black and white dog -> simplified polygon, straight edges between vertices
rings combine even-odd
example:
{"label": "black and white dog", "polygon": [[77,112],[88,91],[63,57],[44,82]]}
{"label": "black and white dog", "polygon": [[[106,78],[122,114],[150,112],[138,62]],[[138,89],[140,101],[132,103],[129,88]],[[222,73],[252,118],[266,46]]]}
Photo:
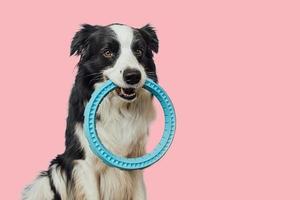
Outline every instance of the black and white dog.
{"label": "black and white dog", "polygon": [[52,161],[47,171],[42,172],[31,185],[27,186],[21,195],[24,200],[125,200],[141,200],[146,199],[146,194],[142,170],[127,171],[109,167],[93,154],[84,135],[83,124],[85,106],[95,88],[99,87],[105,80],[109,79],[119,86],[104,99],[97,112],[97,128],[99,136],[107,148],[115,154],[127,157],[135,157],[145,154],[145,147],[147,139],[149,123],[154,119],[154,110],[151,94],[142,88],[147,77],[157,82],[156,68],[153,59],[153,52],[158,53],[158,38],[153,28],[149,24],[139,29],[120,24],[113,24],[106,26],[94,26],[85,24],[74,36],[71,46],[71,55],[79,55],[78,71],[69,101],[69,107],[65,137],[65,151]]}

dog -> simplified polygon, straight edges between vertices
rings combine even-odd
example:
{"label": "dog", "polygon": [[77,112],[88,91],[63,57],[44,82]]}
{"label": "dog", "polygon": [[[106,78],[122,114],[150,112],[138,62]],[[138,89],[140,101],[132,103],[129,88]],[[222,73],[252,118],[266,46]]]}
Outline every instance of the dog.
{"label": "dog", "polygon": [[158,39],[155,29],[148,24],[141,28],[135,28],[127,25],[114,23],[106,26],[84,24],[75,35],[71,43],[70,55],[78,55],[80,59],[77,65],[78,69],[74,84],[70,95],[66,130],[65,135],[65,151],[50,162],[48,170],[41,172],[33,182],[25,188],[22,194],[22,200],[146,200],[146,192],[142,170],[127,171],[107,166],[103,161],[93,154],[85,137],[83,126],[85,107],[95,89],[100,87],[107,80],[111,80],[119,87],[107,95],[99,107],[96,114],[96,128],[99,136],[106,148],[115,154],[129,158],[145,155],[149,124],[156,117],[151,94],[142,87],[147,78],[158,81],[155,64],[153,58],[153,53],[158,53]]}

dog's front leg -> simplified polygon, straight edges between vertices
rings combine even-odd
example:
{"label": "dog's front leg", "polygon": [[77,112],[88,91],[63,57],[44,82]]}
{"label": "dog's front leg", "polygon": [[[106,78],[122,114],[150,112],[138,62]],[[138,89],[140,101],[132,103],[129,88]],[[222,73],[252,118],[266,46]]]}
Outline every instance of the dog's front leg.
{"label": "dog's front leg", "polygon": [[145,200],[147,199],[146,194],[146,190],[143,177],[143,172],[141,170],[134,172],[136,173],[135,180],[135,184],[133,196],[133,200]]}
{"label": "dog's front leg", "polygon": [[100,199],[99,194],[99,181],[97,177],[96,173],[92,165],[90,165],[87,161],[81,160],[77,160],[76,162],[75,160],[72,176],[73,174],[73,180],[72,185],[73,183],[72,191],[72,195],[74,199],[79,200],[98,200]]}

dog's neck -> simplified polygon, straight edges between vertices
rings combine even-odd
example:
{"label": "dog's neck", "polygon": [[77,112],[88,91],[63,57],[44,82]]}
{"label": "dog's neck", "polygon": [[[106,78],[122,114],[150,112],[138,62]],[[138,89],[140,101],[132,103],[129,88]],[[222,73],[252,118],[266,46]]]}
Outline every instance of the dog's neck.
{"label": "dog's neck", "polygon": [[148,132],[149,124],[154,118],[155,114],[151,94],[143,89],[142,88],[140,92],[139,92],[136,100],[130,103],[123,101],[119,97],[115,95],[111,95],[104,99],[100,106],[98,110],[99,118],[97,125],[97,131],[100,138],[107,147],[108,149],[117,154],[123,156],[136,156],[145,152],[146,143]]}

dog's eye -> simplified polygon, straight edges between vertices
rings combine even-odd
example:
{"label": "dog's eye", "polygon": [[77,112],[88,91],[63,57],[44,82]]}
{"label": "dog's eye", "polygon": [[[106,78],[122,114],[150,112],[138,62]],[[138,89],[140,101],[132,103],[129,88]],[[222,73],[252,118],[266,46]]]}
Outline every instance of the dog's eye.
{"label": "dog's eye", "polygon": [[143,55],[143,51],[141,49],[137,49],[136,51],[135,49],[135,54],[137,57],[141,57]]}
{"label": "dog's eye", "polygon": [[103,54],[103,55],[105,58],[109,58],[113,57],[113,53],[111,51],[107,50],[105,50]]}

